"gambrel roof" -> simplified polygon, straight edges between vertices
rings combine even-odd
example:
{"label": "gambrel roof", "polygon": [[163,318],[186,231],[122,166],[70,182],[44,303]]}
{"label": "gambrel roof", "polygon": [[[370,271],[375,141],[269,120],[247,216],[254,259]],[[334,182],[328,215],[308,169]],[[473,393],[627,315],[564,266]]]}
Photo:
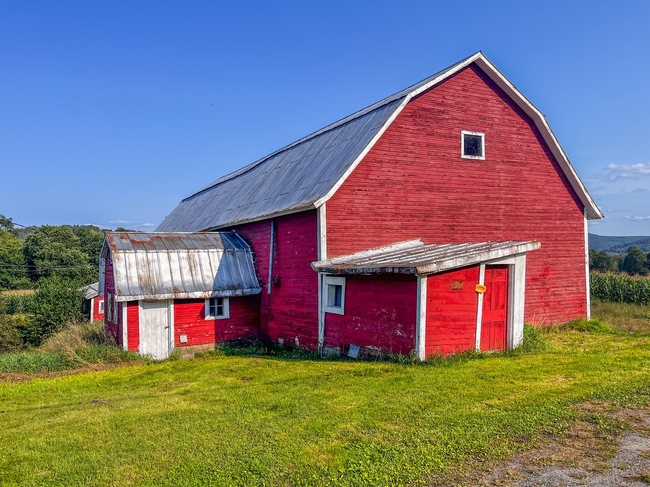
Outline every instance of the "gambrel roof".
{"label": "gambrel roof", "polygon": [[332,196],[412,98],[430,89],[474,62],[532,118],[585,208],[589,219],[599,219],[604,216],[587,191],[549,126],[545,117],[482,53],[478,52],[414,85],[334,123],[218,180],[182,201],[158,227],[156,231],[200,231],[211,230],[319,207]]}

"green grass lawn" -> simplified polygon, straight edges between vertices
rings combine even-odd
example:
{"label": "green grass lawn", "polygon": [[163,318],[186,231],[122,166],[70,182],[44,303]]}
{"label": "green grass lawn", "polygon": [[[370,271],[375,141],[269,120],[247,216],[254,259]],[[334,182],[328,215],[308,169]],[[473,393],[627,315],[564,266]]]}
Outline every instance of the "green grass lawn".
{"label": "green grass lawn", "polygon": [[387,362],[323,361],[266,357],[217,355],[201,359],[137,365],[103,371],[0,384],[0,485],[345,485],[422,485],[433,474],[456,472],[460,467],[500,459],[531,446],[540,433],[564,431],[576,414],[570,405],[597,397],[630,405],[644,404],[650,393],[650,335],[596,332],[554,328],[543,333],[545,347],[530,353],[467,356],[423,365],[403,365]]}

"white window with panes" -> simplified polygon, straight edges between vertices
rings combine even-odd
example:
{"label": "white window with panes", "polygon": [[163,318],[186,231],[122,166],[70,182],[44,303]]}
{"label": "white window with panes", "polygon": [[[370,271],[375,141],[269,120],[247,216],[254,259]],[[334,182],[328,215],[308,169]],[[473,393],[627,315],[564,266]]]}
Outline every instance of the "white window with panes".
{"label": "white window with panes", "polygon": [[224,319],[229,318],[229,298],[225,297],[216,297],[214,298],[210,298],[205,300],[205,320]]}

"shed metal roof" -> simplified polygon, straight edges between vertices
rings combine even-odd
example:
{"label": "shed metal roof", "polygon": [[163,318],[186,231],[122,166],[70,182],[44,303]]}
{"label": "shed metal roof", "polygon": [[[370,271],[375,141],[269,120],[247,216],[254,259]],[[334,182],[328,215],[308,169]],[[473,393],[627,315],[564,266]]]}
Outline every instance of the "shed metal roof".
{"label": "shed metal roof", "polygon": [[449,244],[425,244],[420,240],[411,240],[353,254],[312,263],[312,268],[317,271],[330,274],[396,273],[425,275],[468,266],[534,250],[540,248],[541,244],[536,241],[516,241]]}
{"label": "shed metal roof", "polygon": [[89,300],[99,295],[98,290],[99,282],[95,282],[86,286],[83,286],[77,290],[85,294],[84,295],[85,299]]}
{"label": "shed metal roof", "polygon": [[106,232],[102,257],[110,250],[112,259],[117,301],[127,301],[143,299],[171,299],[237,296],[257,294],[262,291],[256,276],[251,249],[235,232],[193,233],[145,232]]}
{"label": "shed metal roof", "polygon": [[237,171],[218,179],[206,187],[181,201],[158,227],[156,231],[190,231],[211,230],[285,214],[319,207],[329,199],[411,99],[438,84],[470,64],[475,63],[489,75],[534,120],[577,194],[586,207],[589,218],[603,218],[602,214],[580,180],[543,115],[482,53],[479,52],[405,89],[301,139]]}

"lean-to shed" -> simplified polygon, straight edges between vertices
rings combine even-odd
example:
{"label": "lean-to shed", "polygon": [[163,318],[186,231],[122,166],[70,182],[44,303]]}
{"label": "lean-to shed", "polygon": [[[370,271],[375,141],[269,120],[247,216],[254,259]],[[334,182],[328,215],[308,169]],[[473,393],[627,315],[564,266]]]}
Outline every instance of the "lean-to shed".
{"label": "lean-to shed", "polygon": [[259,302],[257,295],[262,291],[256,278],[251,248],[234,232],[208,232],[186,233],[106,232],[100,260],[100,289],[106,297],[107,309],[105,319],[107,328],[124,347],[158,358],[166,358],[176,346],[196,346],[256,335],[258,330]]}

